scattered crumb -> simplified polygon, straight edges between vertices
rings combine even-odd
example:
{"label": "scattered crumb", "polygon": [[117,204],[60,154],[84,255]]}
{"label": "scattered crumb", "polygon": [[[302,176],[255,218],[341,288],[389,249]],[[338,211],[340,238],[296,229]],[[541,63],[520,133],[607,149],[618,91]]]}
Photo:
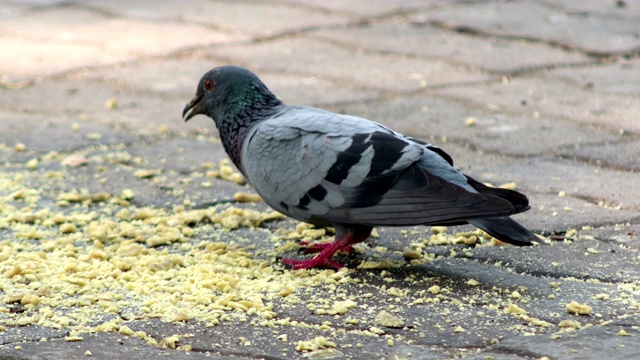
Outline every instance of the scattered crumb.
{"label": "scattered crumb", "polygon": [[566,310],[571,313],[573,313],[577,315],[590,315],[592,312],[592,307],[591,307],[587,305],[581,304],[575,301],[572,301],[572,302],[566,305]]}
{"label": "scattered crumb", "polygon": [[511,190],[516,190],[517,188],[517,184],[514,182],[507,182],[509,183],[505,183],[498,186],[499,188]]}
{"label": "scattered crumb", "polygon": [[246,193],[242,192],[238,192],[233,195],[234,200],[241,202],[261,202],[262,198],[258,194]]}
{"label": "scattered crumb", "polygon": [[472,286],[478,286],[480,284],[477,280],[473,279],[469,279],[466,283],[467,285]]}
{"label": "scattered crumb", "polygon": [[296,344],[295,350],[300,352],[305,351],[312,351],[321,349],[332,348],[336,348],[337,346],[335,342],[333,342],[322,336],[319,336],[313,339],[305,341],[298,341]]}
{"label": "scattered crumb", "polygon": [[466,119],[465,124],[468,127],[472,127],[476,125],[476,118],[472,117],[470,117]]}
{"label": "scattered crumb", "polygon": [[382,309],[376,316],[374,322],[375,325],[396,328],[401,328],[404,326],[404,322],[401,318],[386,311]]}
{"label": "scattered crumb", "polygon": [[117,100],[112,98],[108,100],[107,101],[105,105],[105,106],[108,110],[112,110],[117,109],[118,105]]}

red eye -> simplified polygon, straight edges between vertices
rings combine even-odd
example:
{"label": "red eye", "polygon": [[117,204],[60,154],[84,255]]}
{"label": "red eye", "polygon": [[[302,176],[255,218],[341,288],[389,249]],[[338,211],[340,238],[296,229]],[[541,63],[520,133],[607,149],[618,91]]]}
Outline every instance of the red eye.
{"label": "red eye", "polygon": [[211,91],[214,87],[214,84],[212,80],[207,80],[204,85],[204,86],[207,91]]}

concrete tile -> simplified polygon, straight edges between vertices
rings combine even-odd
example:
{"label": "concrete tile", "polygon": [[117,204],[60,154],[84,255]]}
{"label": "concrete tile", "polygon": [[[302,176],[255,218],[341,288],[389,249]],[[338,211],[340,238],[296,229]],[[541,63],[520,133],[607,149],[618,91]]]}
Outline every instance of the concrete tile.
{"label": "concrete tile", "polygon": [[[389,55],[371,54],[355,49],[344,48],[319,40],[300,37],[251,45],[227,46],[209,50],[205,53],[215,57],[225,57],[259,72],[268,70],[302,74],[342,82],[350,85],[390,91],[415,91],[429,86],[485,80],[489,78],[477,71],[466,70],[458,66],[453,66],[441,60],[427,60],[408,58],[401,55]],[[335,64],[339,60],[339,65]]]}
{"label": "concrete tile", "polygon": [[402,10],[403,12],[426,7],[430,8],[439,4],[447,3],[447,1],[437,0],[410,0],[397,2],[393,2],[382,0],[337,0],[333,1],[311,0],[283,0],[288,3],[298,5],[303,4],[309,8],[316,8],[323,9],[327,11],[342,13],[357,14],[363,16],[381,16],[387,14],[392,14]]}
{"label": "concrete tile", "polygon": [[[52,122],[43,121],[37,124],[32,123],[41,119],[39,116],[19,116],[12,117],[11,121],[31,123],[31,126],[25,127],[17,127],[0,133],[0,142],[5,144],[12,148],[15,144],[20,143],[24,144],[28,150],[43,154],[51,151],[68,152],[87,147],[100,145],[131,144],[135,138],[130,132],[119,131],[109,126],[88,122],[81,122],[76,131],[69,123],[56,121]],[[0,121],[2,121],[2,115],[0,115]]]}
{"label": "concrete tile", "polygon": [[390,21],[360,26],[337,29],[323,29],[312,33],[320,37],[346,44],[351,47],[390,53],[400,53],[429,58],[444,59],[453,64],[462,64],[474,68],[507,75],[529,70],[556,65],[579,64],[593,62],[589,57],[574,51],[564,50],[541,43],[474,36],[458,33],[420,24],[412,24],[408,18],[400,18]]}
{"label": "concrete tile", "polygon": [[[57,116],[69,124],[77,123],[81,125],[84,120],[104,124],[125,126],[130,129],[147,129],[157,131],[160,127],[164,126],[171,130],[194,131],[201,127],[212,129],[215,127],[211,121],[205,122],[193,121],[185,124],[181,117],[183,108],[193,95],[191,90],[188,95],[162,94],[156,95],[144,92],[136,92],[125,84],[120,82],[103,82],[96,80],[86,80],[81,75],[70,79],[46,83],[22,89],[10,90],[1,90],[3,105],[11,111],[41,114],[48,114],[52,116]],[[109,101],[115,101],[115,108],[106,106]],[[43,97],[42,88],[48,89]]]}
{"label": "concrete tile", "polygon": [[640,171],[640,159],[638,155],[640,152],[640,140],[628,140],[630,141],[608,142],[600,145],[582,146],[572,148],[568,148],[560,152],[562,154],[566,156],[572,156],[599,164],[603,164],[611,168],[629,170],[637,172]]}
{"label": "concrete tile", "polygon": [[32,81],[39,78],[66,72],[88,66],[98,66],[125,61],[133,59],[135,55],[118,52],[103,52],[100,47],[90,44],[76,44],[56,42],[43,39],[27,39],[5,35],[0,37],[0,47],[15,56],[4,59],[0,65],[0,72],[2,76],[2,82],[15,83],[26,81]]}
{"label": "concrete tile", "polygon": [[621,1],[605,2],[598,0],[540,0],[538,1],[550,7],[566,9],[567,12],[583,12],[596,13],[609,16],[630,17],[640,17],[640,9],[636,1]]}
{"label": "concrete tile", "polygon": [[539,40],[599,55],[634,53],[640,45],[640,39],[638,35],[637,18],[607,16],[596,12],[579,12],[561,9],[557,5],[549,6],[531,1],[521,1],[517,2],[476,2],[455,6],[445,7],[424,13],[420,16],[427,22],[436,22],[449,28],[476,31],[488,34]]}
{"label": "concrete tile", "polygon": [[[114,84],[120,84],[132,89],[153,93],[180,96],[185,104],[194,95],[197,84],[202,75],[216,66],[228,65],[225,63],[197,58],[189,61],[174,60],[148,61],[110,68],[100,69],[86,73],[82,78],[93,79],[99,79]],[[300,75],[283,72],[262,71],[257,74],[277,96],[287,103],[303,105],[337,102],[347,102],[358,101],[377,96],[378,92],[355,89],[342,83],[313,76]]]}
{"label": "concrete tile", "polygon": [[[490,170],[479,166],[474,166],[474,174],[486,181],[496,184],[508,181],[514,181],[525,190],[539,193],[555,195],[564,190],[567,196],[583,199],[594,204],[603,202],[602,206],[609,208],[614,212],[617,206],[630,210],[640,208],[640,188],[631,185],[637,182],[637,174],[592,166],[585,163],[558,159],[531,158],[519,161],[512,161],[499,164],[494,164]],[[599,217],[592,217],[592,219],[599,219]]]}
{"label": "concrete tile", "polygon": [[561,68],[552,70],[548,73],[550,77],[565,79],[573,82],[583,89],[593,89],[594,91],[612,94],[629,95],[640,95],[640,61],[636,60],[625,60],[611,64],[604,64],[596,66],[592,66],[572,68]]}
{"label": "concrete tile", "polygon": [[510,114],[517,114],[522,112],[522,101],[527,103],[527,113],[531,115],[538,114],[540,118],[561,119],[567,119],[580,124],[589,124],[613,132],[623,129],[632,132],[640,132],[640,122],[636,121],[640,114],[640,99],[636,96],[628,96],[599,92],[592,89],[583,89],[565,81],[544,76],[513,78],[507,83],[495,83],[484,85],[466,86],[442,89],[438,89],[437,93],[449,96],[474,103],[478,106],[483,106],[493,111]]}
{"label": "concrete tile", "polygon": [[[47,341],[34,341],[4,345],[0,349],[5,359],[36,359],[40,360],[49,359],[62,359],[75,360],[88,358],[101,360],[120,359],[143,360],[158,357],[168,357],[179,360],[188,359],[198,360],[211,359],[225,359],[225,357],[195,352],[188,352],[156,347],[148,344],[144,341],[136,338],[113,333],[82,334],[83,341],[69,342],[62,337],[58,338],[52,338]],[[248,359],[248,357],[238,357],[239,360]],[[19,351],[14,347],[20,346]]]}
{"label": "concrete tile", "polygon": [[[3,62],[7,68],[3,69],[10,77],[23,76],[29,73],[52,75],[57,70],[67,70],[70,66],[64,64],[69,60],[75,66],[95,66],[108,62],[124,60],[133,57],[166,55],[181,49],[200,44],[222,43],[241,38],[202,26],[168,21],[159,22],[136,20],[125,20],[101,15],[93,11],[76,8],[51,8],[15,17],[3,19],[0,25],[0,32],[3,36],[5,45],[11,48],[13,53],[22,55],[11,57],[9,62]],[[53,65],[45,71],[40,71],[39,67],[45,62],[48,57],[54,58]],[[38,45],[44,42],[49,44],[39,50]],[[106,60],[101,59],[102,53],[106,53]],[[13,68],[19,69],[14,73]]]}
{"label": "concrete tile", "polygon": [[228,1],[222,0],[190,2],[189,7],[181,3],[163,2],[159,3],[152,0],[139,1],[133,4],[125,0],[107,1],[91,1],[90,6],[116,14],[132,18],[165,19],[182,20],[187,24],[204,24],[211,25],[234,34],[240,34],[253,37],[270,37],[318,27],[341,25],[354,21],[356,17],[346,14],[339,14],[306,8],[301,8],[293,4],[289,5],[278,2],[252,1]]}
{"label": "concrete tile", "polygon": [[[405,134],[430,141],[444,137],[455,142],[463,142],[477,149],[498,153],[514,155],[531,155],[547,153],[553,154],[565,148],[617,140],[621,138],[619,134],[577,124],[570,121],[540,116],[536,117],[530,115],[528,106],[520,106],[518,114],[506,114],[458,101],[432,96],[426,94],[351,105],[339,106],[337,110],[377,121]],[[475,119],[475,126],[467,126],[466,122],[470,117]],[[443,144],[443,148],[447,150],[447,144]]]}
{"label": "concrete tile", "polygon": [[[600,326],[582,329],[570,334],[563,335],[552,341],[548,335],[512,338],[502,342],[491,349],[498,352],[514,352],[525,353],[535,357],[544,356],[554,358],[571,360],[584,359],[591,359],[612,357],[623,359],[632,359],[640,356],[640,351],[634,338],[638,334],[633,325],[614,325],[604,327]],[[623,330],[631,336],[623,336],[619,335]],[[478,354],[477,360],[483,358],[485,352]]]}

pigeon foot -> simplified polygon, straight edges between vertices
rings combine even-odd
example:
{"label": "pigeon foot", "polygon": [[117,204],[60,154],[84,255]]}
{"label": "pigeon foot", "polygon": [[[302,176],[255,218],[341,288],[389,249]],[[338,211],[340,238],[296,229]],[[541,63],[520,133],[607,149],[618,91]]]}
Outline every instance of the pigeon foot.
{"label": "pigeon foot", "polygon": [[312,244],[307,250],[307,252],[320,252],[314,258],[306,260],[299,260],[284,258],[280,261],[285,264],[291,266],[293,270],[306,269],[317,267],[329,267],[339,269],[344,265],[330,259],[334,253],[343,249],[351,249],[352,245],[363,241],[367,239],[371,232],[372,227],[358,227],[356,228],[341,228],[337,233],[336,238],[333,242]]}
{"label": "pigeon foot", "polygon": [[[319,242],[301,241],[300,240],[299,244],[305,247],[304,250],[305,253],[315,253],[320,252],[329,247],[332,243],[327,242],[321,243]],[[347,245],[337,250],[338,251],[343,251],[351,253],[352,249],[352,245]]]}

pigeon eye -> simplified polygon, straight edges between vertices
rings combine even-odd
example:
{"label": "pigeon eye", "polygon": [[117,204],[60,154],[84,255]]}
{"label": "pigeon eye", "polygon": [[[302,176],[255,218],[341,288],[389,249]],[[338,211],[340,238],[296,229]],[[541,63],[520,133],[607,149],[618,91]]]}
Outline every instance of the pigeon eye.
{"label": "pigeon eye", "polygon": [[212,80],[207,80],[204,85],[204,86],[207,91],[211,91],[214,87],[214,84]]}

